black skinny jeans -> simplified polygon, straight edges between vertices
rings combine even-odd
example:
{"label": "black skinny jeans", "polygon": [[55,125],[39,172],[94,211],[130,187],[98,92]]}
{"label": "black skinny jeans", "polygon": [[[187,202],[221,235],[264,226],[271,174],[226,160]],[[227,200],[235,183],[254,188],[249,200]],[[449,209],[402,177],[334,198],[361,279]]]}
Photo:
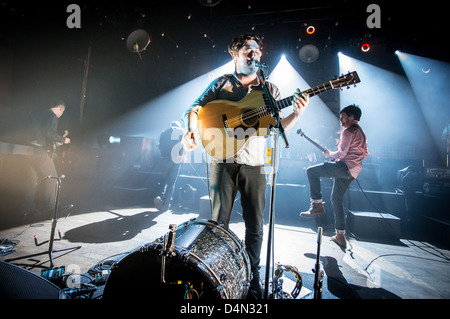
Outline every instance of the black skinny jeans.
{"label": "black skinny jeans", "polygon": [[250,260],[252,272],[259,270],[261,248],[263,239],[263,217],[265,206],[265,202],[266,180],[264,166],[252,166],[233,163],[217,163],[213,162],[211,165],[211,178],[210,176],[212,205],[213,209],[212,214],[212,219],[228,228],[234,201],[238,190],[241,196],[241,203],[243,210],[243,217],[245,224],[245,243],[247,252]]}

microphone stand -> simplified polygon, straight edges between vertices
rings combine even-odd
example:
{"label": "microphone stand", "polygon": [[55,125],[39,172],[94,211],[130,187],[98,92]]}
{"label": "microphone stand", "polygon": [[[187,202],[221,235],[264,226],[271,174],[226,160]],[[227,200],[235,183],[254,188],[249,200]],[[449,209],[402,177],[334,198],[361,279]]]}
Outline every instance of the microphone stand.
{"label": "microphone stand", "polygon": [[275,127],[277,131],[274,138],[274,151],[271,153],[275,155],[272,160],[271,185],[270,205],[269,212],[269,229],[267,249],[266,264],[264,299],[268,299],[269,293],[269,283],[271,276],[273,279],[273,251],[274,243],[273,239],[274,227],[275,197],[276,189],[276,180],[278,168],[278,139],[280,134],[285,142],[285,147],[288,148],[289,144],[286,137],[284,129],[282,126],[278,107],[277,107],[266,83],[263,69],[268,68],[267,65],[258,63],[261,81],[262,81],[263,92],[266,97],[266,103],[271,114],[275,117],[276,121]]}
{"label": "microphone stand", "polygon": [[322,299],[322,289],[324,273],[320,266],[320,252],[322,240],[322,235],[323,231],[322,227],[318,227],[317,246],[317,250],[315,267],[313,271],[315,275],[314,284],[314,299]]}
{"label": "microphone stand", "polygon": [[54,268],[53,255],[54,252],[59,252],[71,250],[75,251],[76,250],[81,248],[81,246],[76,246],[74,247],[55,250],[53,249],[53,245],[54,241],[58,241],[62,240],[61,234],[58,229],[59,240],[54,238],[57,221],[57,215],[59,207],[59,197],[61,185],[61,179],[65,177],[63,174],[61,177],[55,177],[49,176],[43,179],[41,182],[47,179],[56,179],[56,194],[54,208],[53,216],[51,226],[51,230],[50,239],[39,244],[36,236],[34,236],[35,245],[40,246],[46,243],[49,243],[48,250],[43,252],[10,259],[4,261],[8,262],[38,256],[48,254],[50,263],[50,268]]}

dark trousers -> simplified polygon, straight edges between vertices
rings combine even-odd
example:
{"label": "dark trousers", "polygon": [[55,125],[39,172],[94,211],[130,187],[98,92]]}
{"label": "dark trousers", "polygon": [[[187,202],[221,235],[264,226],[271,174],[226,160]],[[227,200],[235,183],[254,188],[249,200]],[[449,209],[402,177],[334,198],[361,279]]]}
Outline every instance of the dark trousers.
{"label": "dark trousers", "polygon": [[210,178],[212,205],[212,220],[213,220],[228,227],[235,198],[238,190],[240,193],[243,212],[243,217],[245,224],[245,243],[251,266],[252,271],[259,270],[261,248],[263,239],[263,216],[265,205],[265,201],[266,179],[264,170],[264,166],[254,166],[242,165],[234,163],[213,163],[211,165],[211,174]]}
{"label": "dark trousers", "polygon": [[170,205],[173,199],[175,185],[177,180],[180,168],[180,163],[174,163],[171,158],[167,158],[161,157],[161,167],[164,177],[161,184],[161,191],[160,196],[163,202],[163,207],[167,209]]}
{"label": "dark trousers", "polygon": [[335,218],[335,226],[336,230],[345,230],[345,217],[343,205],[343,197],[353,179],[345,163],[341,161],[337,162],[327,162],[309,167],[306,171],[309,180],[311,199],[314,200],[322,200],[322,195],[321,190],[320,177],[324,177],[333,178],[333,184],[331,196],[332,207],[333,207]]}
{"label": "dark trousers", "polygon": [[58,177],[58,176],[54,161],[51,154],[44,149],[36,146],[33,150],[33,156],[30,158],[31,170],[29,174],[27,174],[26,181],[27,188],[24,194],[23,213],[26,214],[36,209],[40,211],[44,214],[46,214],[54,209],[56,193],[56,181],[53,179],[45,179],[48,177]]}

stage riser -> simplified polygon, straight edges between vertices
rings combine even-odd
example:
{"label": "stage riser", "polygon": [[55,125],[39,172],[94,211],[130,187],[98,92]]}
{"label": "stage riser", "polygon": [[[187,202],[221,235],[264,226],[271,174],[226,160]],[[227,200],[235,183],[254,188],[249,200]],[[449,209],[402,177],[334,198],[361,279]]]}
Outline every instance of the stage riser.
{"label": "stage riser", "polygon": [[384,213],[353,211],[348,211],[347,220],[347,229],[353,236],[359,240],[375,240],[373,241],[382,240],[398,240],[401,236],[400,223],[400,219],[390,214]]}
{"label": "stage riser", "polygon": [[[371,211],[388,212],[391,214],[401,218],[406,215],[407,208],[404,195],[399,193],[385,192],[376,192],[364,190],[363,194],[359,188],[357,189],[349,189],[344,198],[345,203],[349,210],[364,211]],[[354,181],[352,185],[357,187]]]}

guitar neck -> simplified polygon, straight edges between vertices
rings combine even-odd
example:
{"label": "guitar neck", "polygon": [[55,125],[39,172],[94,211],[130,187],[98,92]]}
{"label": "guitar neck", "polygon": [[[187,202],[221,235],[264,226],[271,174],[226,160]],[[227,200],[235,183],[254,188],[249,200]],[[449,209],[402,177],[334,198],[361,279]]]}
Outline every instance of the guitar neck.
{"label": "guitar neck", "polygon": [[[314,96],[334,88],[331,81],[322,84],[301,92],[301,94],[306,94],[310,97]],[[289,96],[289,97],[276,101],[276,106],[278,109],[278,111],[292,105],[295,99],[294,95]]]}
{"label": "guitar neck", "polygon": [[[328,81],[324,83],[311,88],[301,92],[301,94],[306,94],[311,97],[322,93],[329,90],[336,89],[341,89],[344,87],[348,87],[351,85],[355,85],[361,81],[356,71],[352,72],[347,74],[333,80]],[[288,97],[275,102],[275,107],[277,109],[272,112],[277,112],[283,109],[292,105],[295,99],[296,99],[294,95]],[[263,117],[271,114],[271,110],[267,109],[267,105],[258,109],[258,117]]]}
{"label": "guitar neck", "polygon": [[324,148],[320,145],[314,141],[309,138],[308,136],[304,135],[302,136],[309,141],[311,143],[318,148],[323,152],[327,151],[324,149],[326,148]]}

